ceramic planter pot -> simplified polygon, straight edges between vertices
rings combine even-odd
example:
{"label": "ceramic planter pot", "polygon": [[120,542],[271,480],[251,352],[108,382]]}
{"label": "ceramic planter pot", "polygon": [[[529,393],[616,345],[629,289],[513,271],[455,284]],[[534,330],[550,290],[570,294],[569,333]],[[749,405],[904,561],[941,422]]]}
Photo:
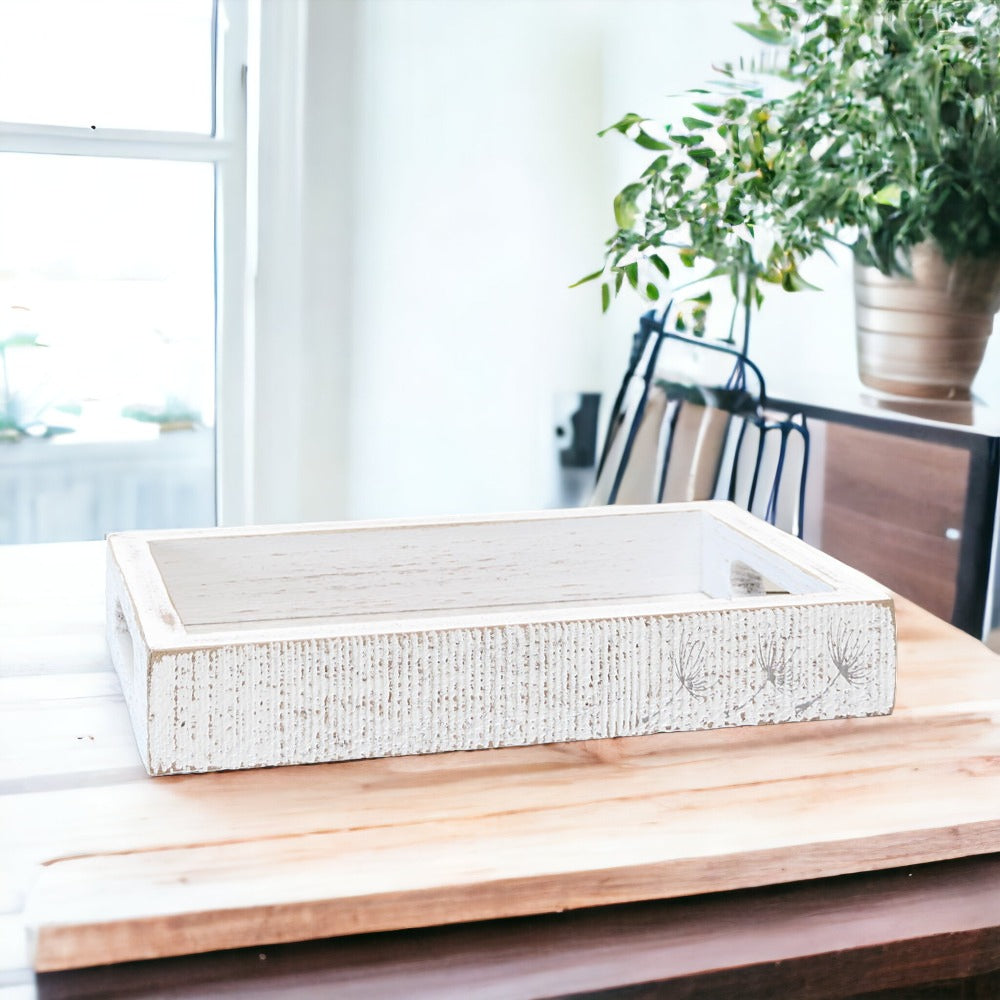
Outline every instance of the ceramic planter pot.
{"label": "ceramic planter pot", "polygon": [[979,259],[960,258],[951,263],[946,262],[934,243],[925,243],[912,248],[912,278],[896,275],[889,277],[874,268],[855,265],[855,296],[860,380],[869,387],[893,394],[926,398],[969,399],[971,384],[979,369],[1000,303],[1000,258]]}

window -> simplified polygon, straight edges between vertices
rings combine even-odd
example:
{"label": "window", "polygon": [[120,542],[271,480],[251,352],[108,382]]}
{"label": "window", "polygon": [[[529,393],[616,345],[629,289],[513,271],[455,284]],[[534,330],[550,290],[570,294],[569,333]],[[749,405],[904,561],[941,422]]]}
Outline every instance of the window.
{"label": "window", "polygon": [[[5,0],[0,7],[0,543],[97,538],[112,530],[213,524],[217,516],[217,464],[240,450],[241,421],[231,420],[232,435],[217,443],[217,382],[238,382],[242,339],[246,169],[244,70],[247,48],[246,3],[205,0]],[[216,357],[227,358],[228,373],[217,366]]]}

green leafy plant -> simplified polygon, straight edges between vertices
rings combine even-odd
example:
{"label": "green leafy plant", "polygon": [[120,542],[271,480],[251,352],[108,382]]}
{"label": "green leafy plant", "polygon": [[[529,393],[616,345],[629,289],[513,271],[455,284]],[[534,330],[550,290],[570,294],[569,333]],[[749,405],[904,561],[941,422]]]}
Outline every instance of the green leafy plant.
{"label": "green leafy plant", "polygon": [[[755,20],[739,26],[768,47],[772,57],[749,66],[722,66],[715,86],[694,91],[692,109],[680,125],[659,125],[632,113],[607,128],[658,154],[638,179],[621,190],[613,202],[617,230],[608,242],[604,267],[576,283],[599,280],[604,310],[626,283],[654,302],[668,291],[672,267],[706,268],[705,278],[726,278],[747,319],[769,283],[790,291],[811,287],[799,271],[808,257],[838,242],[850,246],[858,260],[888,273],[907,271],[909,249],[929,239],[938,243],[946,258],[1000,256],[1000,12],[995,4],[972,0],[754,0]],[[704,332],[704,312],[692,309],[693,333]]]}

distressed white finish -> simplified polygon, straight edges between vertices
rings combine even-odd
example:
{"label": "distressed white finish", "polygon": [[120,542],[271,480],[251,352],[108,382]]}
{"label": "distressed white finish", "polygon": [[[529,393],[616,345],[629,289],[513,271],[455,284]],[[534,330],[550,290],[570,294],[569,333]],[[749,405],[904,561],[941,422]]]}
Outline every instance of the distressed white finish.
{"label": "distressed white finish", "polygon": [[728,504],[713,502],[544,512],[469,518],[118,534],[108,537],[108,636],[143,760],[151,774],[203,771],[889,713],[893,704],[896,654],[891,595],[869,579]]}

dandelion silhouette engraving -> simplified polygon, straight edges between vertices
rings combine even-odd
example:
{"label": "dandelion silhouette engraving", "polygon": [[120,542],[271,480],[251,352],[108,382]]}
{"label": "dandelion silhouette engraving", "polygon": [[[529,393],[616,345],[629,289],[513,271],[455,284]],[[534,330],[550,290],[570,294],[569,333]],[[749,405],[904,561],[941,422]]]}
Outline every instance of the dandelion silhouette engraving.
{"label": "dandelion silhouette engraving", "polygon": [[786,687],[791,678],[791,665],[785,641],[782,637],[772,634],[765,643],[758,635],[756,649],[756,656],[753,661],[763,673],[764,677],[760,684],[748,697],[745,701],[735,708],[733,712],[740,712],[753,702],[769,685],[777,690]]}
{"label": "dandelion silhouette engraving", "polygon": [[668,650],[665,657],[668,668],[667,676],[670,681],[667,695],[661,702],[658,708],[640,721],[643,726],[658,724],[665,709],[670,706],[677,694],[682,690],[695,699],[704,700],[708,686],[708,678],[706,672],[706,663],[708,647],[706,640],[692,638],[685,633],[681,633],[677,648]]}
{"label": "dandelion silhouette engraving", "polygon": [[682,635],[679,650],[668,653],[668,661],[681,687],[694,697],[703,700],[708,686],[708,679],[705,672],[707,649],[706,640],[695,640]]}
{"label": "dandelion silhouette engraving", "polygon": [[827,645],[830,661],[835,668],[835,672],[825,687],[812,698],[796,706],[798,712],[806,710],[826,695],[839,679],[855,687],[866,680],[872,666],[868,641],[860,632],[850,627],[846,621],[841,621],[835,629],[827,638]]}

